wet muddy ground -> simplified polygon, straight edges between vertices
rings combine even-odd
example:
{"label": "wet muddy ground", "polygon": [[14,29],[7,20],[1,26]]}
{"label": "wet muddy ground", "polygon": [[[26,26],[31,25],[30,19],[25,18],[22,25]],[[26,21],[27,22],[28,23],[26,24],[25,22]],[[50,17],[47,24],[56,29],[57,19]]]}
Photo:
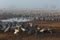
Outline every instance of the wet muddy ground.
{"label": "wet muddy ground", "polygon": [[42,34],[34,35],[35,34],[31,35],[28,35],[25,33],[14,35],[12,34],[14,33],[9,33],[11,32],[8,33],[0,34],[0,40],[60,40],[60,33],[55,33],[51,34],[47,33],[43,34],[45,33]]}

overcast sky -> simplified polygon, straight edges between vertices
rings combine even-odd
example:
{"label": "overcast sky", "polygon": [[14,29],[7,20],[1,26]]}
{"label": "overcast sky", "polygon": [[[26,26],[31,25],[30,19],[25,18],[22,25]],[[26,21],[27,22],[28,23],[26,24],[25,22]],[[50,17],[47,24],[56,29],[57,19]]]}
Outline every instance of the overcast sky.
{"label": "overcast sky", "polygon": [[60,9],[60,0],[0,0],[0,8],[14,8],[12,9],[17,8],[19,9],[20,8],[26,8],[33,9],[37,8],[46,9]]}

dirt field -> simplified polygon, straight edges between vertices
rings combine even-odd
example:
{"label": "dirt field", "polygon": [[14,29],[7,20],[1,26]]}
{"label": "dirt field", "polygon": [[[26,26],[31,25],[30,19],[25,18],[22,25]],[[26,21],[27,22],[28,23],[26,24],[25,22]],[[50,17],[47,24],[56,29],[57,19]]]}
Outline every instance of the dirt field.
{"label": "dirt field", "polygon": [[36,24],[43,27],[43,26],[47,26],[45,27],[49,26],[48,27],[50,26],[55,27],[60,27],[60,20],[59,22],[55,21],[40,21],[36,20],[32,22],[35,26]]}
{"label": "dirt field", "polygon": [[[46,26],[44,27],[49,26],[54,26],[52,27],[57,29],[55,29],[56,31],[56,33],[51,34],[45,33],[47,34],[40,34],[36,35],[32,34],[34,35],[29,35],[26,33],[21,33],[20,35],[20,33],[16,35],[13,34],[13,32],[1,33],[0,34],[0,40],[60,40],[60,22],[52,22],[48,21],[48,22],[37,21],[33,21],[33,24],[36,25],[37,24],[42,27],[42,26]],[[58,32],[57,33],[57,31],[58,31]]]}
{"label": "dirt field", "polygon": [[28,35],[23,33],[21,34],[14,35],[11,33],[3,33],[5,34],[0,34],[0,40],[60,40],[60,33],[47,34],[43,34],[33,35]]}

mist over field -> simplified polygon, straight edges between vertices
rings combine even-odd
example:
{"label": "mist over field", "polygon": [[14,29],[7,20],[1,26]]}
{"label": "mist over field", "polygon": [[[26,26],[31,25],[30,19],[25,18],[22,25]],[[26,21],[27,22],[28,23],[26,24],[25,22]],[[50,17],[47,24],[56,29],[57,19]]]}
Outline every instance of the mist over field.
{"label": "mist over field", "polygon": [[6,17],[13,17],[20,16],[18,17],[25,16],[23,17],[28,16],[34,16],[32,17],[36,16],[40,16],[53,15],[60,15],[60,1],[58,0],[0,0],[0,18],[4,17],[8,18]]}

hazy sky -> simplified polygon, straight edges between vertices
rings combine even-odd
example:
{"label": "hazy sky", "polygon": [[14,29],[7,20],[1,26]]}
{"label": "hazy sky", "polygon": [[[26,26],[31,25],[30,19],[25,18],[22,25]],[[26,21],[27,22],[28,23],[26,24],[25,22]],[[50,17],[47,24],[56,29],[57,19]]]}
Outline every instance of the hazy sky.
{"label": "hazy sky", "polygon": [[0,8],[14,8],[12,9],[17,8],[32,8],[30,9],[34,8],[32,9],[36,8],[49,9],[60,9],[60,0],[0,0]]}

